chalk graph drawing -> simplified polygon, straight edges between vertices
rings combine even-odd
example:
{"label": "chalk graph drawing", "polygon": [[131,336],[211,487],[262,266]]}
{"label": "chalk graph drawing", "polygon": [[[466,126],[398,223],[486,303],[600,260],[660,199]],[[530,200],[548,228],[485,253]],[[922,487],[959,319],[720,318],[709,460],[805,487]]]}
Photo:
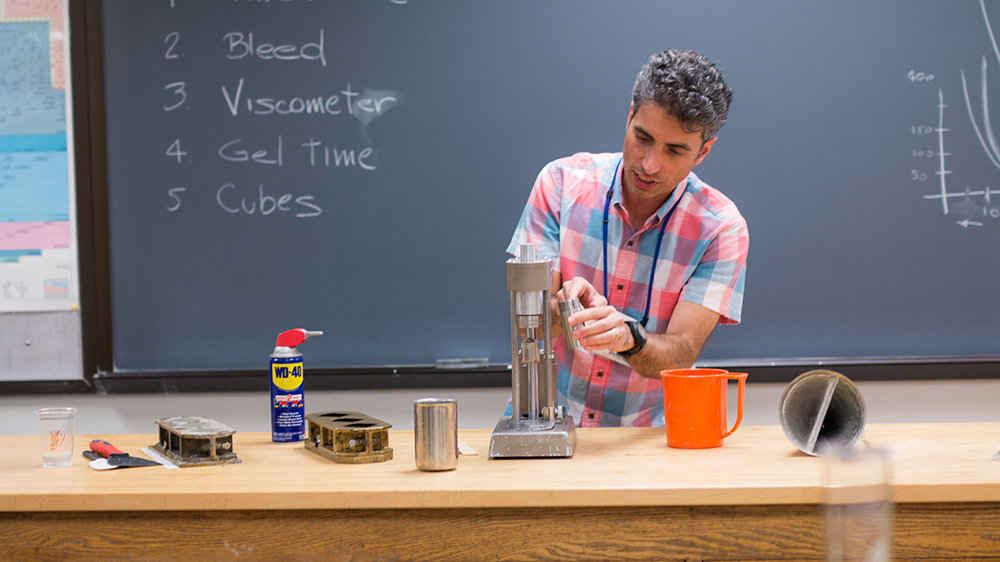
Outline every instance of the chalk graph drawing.
{"label": "chalk graph drawing", "polygon": [[[995,167],[1000,168],[1000,148],[993,133],[989,117],[988,92],[986,73],[987,73],[987,58],[983,55],[981,67],[981,85],[980,92],[982,103],[982,109],[983,129],[986,134],[986,141],[978,126],[970,100],[967,82],[964,71],[961,71],[961,75],[964,97],[969,116],[978,139],[986,154]],[[981,7],[986,27],[995,55],[1000,63],[1000,49],[998,49],[996,40],[991,28],[988,15],[986,11],[984,0],[980,0]]]}
{"label": "chalk graph drawing", "polygon": [[[947,192],[947,175],[952,172],[945,167],[945,157],[951,155],[944,150],[944,134],[949,131],[944,125],[943,115],[945,107],[942,90],[938,90],[938,126],[932,130],[937,134],[937,159],[938,169],[934,172],[939,178],[940,192],[930,195],[925,195],[924,199],[941,199],[943,214],[948,215],[952,212],[956,215],[965,217],[955,223],[965,228],[972,226],[983,226],[983,222],[972,220],[976,218],[1000,218],[1000,204],[993,204],[994,196],[1000,196],[1000,189],[993,189],[987,186],[980,190],[967,189],[957,192]],[[987,77],[987,58],[984,54],[981,62],[979,95],[981,103],[981,113],[982,127],[980,128],[970,95],[968,82],[964,70],[960,71],[964,100],[973,129],[982,148],[987,157],[994,166],[1000,169],[1000,145],[992,129],[989,111]],[[984,0],[979,1],[986,29],[998,63],[1000,63],[1000,51],[990,23]],[[949,198],[960,199],[949,207]]]}

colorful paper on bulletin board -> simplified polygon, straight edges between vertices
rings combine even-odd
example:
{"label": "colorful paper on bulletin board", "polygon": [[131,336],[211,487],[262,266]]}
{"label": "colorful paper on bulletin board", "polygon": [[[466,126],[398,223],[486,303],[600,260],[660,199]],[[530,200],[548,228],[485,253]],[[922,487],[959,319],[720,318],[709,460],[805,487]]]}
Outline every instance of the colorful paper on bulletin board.
{"label": "colorful paper on bulletin board", "polygon": [[0,312],[70,310],[78,306],[78,284],[72,167],[71,125],[67,67],[68,33],[65,2],[60,0],[0,0]]}

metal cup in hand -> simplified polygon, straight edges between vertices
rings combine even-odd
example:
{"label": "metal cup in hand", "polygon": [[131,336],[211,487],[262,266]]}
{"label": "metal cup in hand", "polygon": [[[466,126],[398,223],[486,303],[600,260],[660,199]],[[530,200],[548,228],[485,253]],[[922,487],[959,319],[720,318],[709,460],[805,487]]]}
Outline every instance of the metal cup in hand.
{"label": "metal cup in hand", "polygon": [[566,343],[569,349],[576,349],[582,346],[578,340],[572,336],[573,327],[568,322],[569,317],[583,309],[578,298],[558,302],[559,312]]}

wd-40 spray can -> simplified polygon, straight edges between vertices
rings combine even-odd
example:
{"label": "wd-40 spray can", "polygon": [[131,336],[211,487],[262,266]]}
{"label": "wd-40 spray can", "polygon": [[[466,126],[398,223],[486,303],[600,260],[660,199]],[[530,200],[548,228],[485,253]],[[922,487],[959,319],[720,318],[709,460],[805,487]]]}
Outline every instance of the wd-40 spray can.
{"label": "wd-40 spray can", "polygon": [[305,418],[303,364],[302,354],[295,348],[309,337],[322,335],[321,331],[307,331],[300,328],[279,333],[274,350],[270,357],[272,442],[292,442],[304,440],[306,431]]}

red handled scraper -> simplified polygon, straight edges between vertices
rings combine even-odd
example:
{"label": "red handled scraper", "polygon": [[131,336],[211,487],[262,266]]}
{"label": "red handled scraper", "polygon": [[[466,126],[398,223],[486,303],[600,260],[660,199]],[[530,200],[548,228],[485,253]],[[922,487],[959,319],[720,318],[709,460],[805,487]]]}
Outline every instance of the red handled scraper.
{"label": "red handled scraper", "polygon": [[120,467],[153,466],[159,466],[161,463],[139,457],[133,457],[119,450],[110,443],[101,439],[96,439],[90,442],[90,449],[99,455],[104,458],[92,461],[91,466],[95,468],[94,463],[100,463],[103,459],[111,468]]}

